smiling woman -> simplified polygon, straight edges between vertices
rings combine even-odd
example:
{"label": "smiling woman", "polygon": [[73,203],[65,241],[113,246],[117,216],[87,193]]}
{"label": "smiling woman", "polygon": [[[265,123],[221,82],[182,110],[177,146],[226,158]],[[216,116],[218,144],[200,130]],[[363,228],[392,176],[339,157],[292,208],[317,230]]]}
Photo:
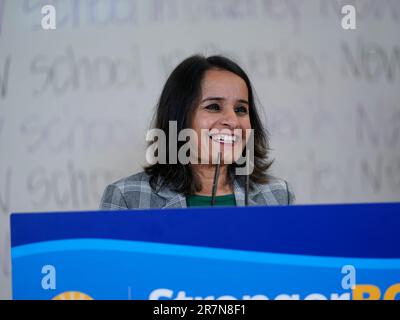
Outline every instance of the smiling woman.
{"label": "smiling woman", "polygon": [[[160,208],[217,205],[228,206],[259,205],[287,205],[295,202],[294,194],[286,181],[272,176],[266,172],[273,163],[269,159],[269,148],[267,132],[264,128],[257,111],[252,85],[246,73],[234,62],[223,56],[202,57],[197,55],[188,58],[179,64],[168,78],[161,94],[154,117],[153,129],[157,129],[165,133],[165,139],[150,142],[150,146],[156,146],[156,153],[162,152],[161,147],[165,149],[165,162],[158,162],[150,164],[141,172],[115,182],[107,187],[101,200],[100,209]],[[178,152],[187,142],[179,139],[180,133],[189,130],[196,139],[191,139],[190,162],[182,161],[182,152]],[[171,127],[176,128],[175,134],[170,132]]]}

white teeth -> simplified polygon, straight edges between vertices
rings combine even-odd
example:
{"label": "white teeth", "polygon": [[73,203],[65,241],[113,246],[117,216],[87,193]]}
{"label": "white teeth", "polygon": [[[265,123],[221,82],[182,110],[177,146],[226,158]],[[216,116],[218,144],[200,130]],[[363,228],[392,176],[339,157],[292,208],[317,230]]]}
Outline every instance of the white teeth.
{"label": "white teeth", "polygon": [[211,137],[214,141],[218,142],[231,143],[235,143],[237,138],[236,136],[220,134],[213,134],[215,135],[211,135]]}

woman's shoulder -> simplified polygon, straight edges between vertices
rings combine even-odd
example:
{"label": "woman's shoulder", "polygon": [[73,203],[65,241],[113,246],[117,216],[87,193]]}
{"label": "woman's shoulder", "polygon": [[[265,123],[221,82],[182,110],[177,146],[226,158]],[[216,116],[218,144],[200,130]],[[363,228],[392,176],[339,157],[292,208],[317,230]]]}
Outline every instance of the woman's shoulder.
{"label": "woman's shoulder", "polygon": [[146,172],[142,171],[120,179],[110,184],[110,186],[114,187],[120,190],[124,193],[135,192],[151,192],[150,181],[150,177]]}
{"label": "woman's shoulder", "polygon": [[112,183],[112,185],[114,185],[120,188],[124,188],[126,187],[135,189],[138,188],[143,187],[143,183],[145,185],[149,184],[150,177],[146,172],[142,171],[143,172],[138,172],[131,175],[127,177],[122,178]]}
{"label": "woman's shoulder", "polygon": [[283,205],[287,205],[294,204],[296,199],[293,189],[290,183],[284,179],[268,174],[267,175],[267,183],[261,184],[259,183],[255,184],[255,189],[259,191],[266,199],[271,199],[272,196],[276,200],[277,204]]}
{"label": "woman's shoulder", "polygon": [[100,209],[113,209],[117,210],[122,209],[135,208],[140,207],[140,203],[151,198],[153,192],[150,183],[150,176],[144,172],[139,172],[118,180],[108,185],[104,191],[100,203]]}

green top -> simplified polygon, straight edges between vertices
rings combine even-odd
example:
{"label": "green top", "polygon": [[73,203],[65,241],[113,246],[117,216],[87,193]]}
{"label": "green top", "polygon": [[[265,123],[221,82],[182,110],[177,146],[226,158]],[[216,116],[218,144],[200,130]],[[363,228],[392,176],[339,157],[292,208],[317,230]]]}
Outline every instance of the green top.
{"label": "green top", "polygon": [[[211,202],[212,196],[192,195],[186,197],[187,207],[206,207],[211,206]],[[215,206],[236,206],[236,202],[234,194],[227,194],[229,195],[216,196],[215,199]]]}

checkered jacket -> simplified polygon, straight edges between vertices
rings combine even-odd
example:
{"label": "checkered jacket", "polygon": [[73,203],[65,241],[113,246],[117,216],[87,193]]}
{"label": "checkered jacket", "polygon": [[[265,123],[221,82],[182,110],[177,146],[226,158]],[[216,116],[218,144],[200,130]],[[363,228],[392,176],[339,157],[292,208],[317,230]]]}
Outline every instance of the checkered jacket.
{"label": "checkered jacket", "polygon": [[[117,181],[107,186],[103,194],[100,205],[100,209],[111,210],[148,208],[187,208],[186,199],[184,195],[171,190],[166,187],[162,188],[156,192],[152,189],[149,183],[150,176],[143,171]],[[284,180],[269,176],[269,184],[255,184],[254,189],[249,191],[249,205],[253,206],[260,205],[287,205],[294,204],[295,200],[295,196],[289,184]],[[243,183],[236,179],[233,186],[236,203],[237,206],[245,206],[245,191]]]}

